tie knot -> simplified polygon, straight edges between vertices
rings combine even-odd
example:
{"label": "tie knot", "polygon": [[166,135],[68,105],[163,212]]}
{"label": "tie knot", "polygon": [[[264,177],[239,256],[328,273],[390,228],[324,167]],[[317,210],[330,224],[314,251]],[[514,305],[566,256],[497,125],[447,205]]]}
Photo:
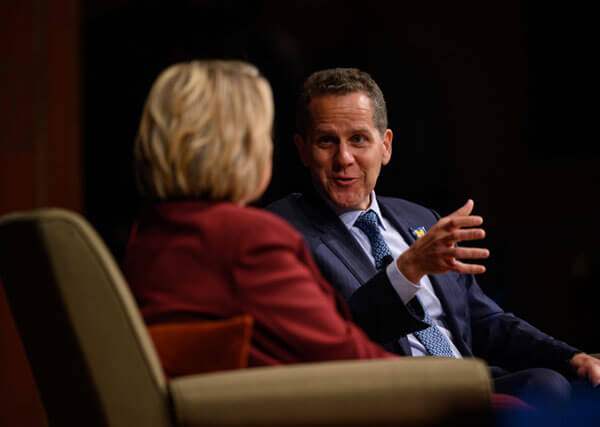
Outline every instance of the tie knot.
{"label": "tie knot", "polygon": [[384,240],[378,224],[377,215],[374,211],[370,210],[360,215],[358,219],[356,220],[355,225],[365,233],[369,240],[371,245],[371,250],[375,263],[376,268],[379,269],[383,268],[386,264],[384,261],[387,256],[391,256],[391,251]]}
{"label": "tie knot", "polygon": [[378,225],[377,214],[372,210],[368,210],[360,215],[356,221],[355,225],[365,232],[368,235],[375,232],[378,232]]}

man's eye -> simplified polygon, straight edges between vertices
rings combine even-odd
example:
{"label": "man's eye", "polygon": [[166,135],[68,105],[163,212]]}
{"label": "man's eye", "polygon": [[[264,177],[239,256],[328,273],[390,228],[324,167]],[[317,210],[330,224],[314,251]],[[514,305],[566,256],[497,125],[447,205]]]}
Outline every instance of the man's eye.
{"label": "man's eye", "polygon": [[327,145],[332,143],[333,142],[333,138],[329,136],[322,136],[317,139],[317,143],[320,145]]}
{"label": "man's eye", "polygon": [[351,141],[354,142],[360,143],[362,142],[366,142],[367,140],[367,139],[364,135],[358,134],[353,136],[352,135]]}

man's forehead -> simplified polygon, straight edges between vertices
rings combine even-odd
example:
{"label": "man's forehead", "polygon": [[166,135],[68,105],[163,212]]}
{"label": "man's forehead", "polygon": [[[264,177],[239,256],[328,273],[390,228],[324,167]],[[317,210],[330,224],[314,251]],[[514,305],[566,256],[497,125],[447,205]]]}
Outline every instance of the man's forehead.
{"label": "man's forehead", "polygon": [[373,121],[373,113],[370,99],[364,92],[354,92],[346,94],[340,95],[335,94],[331,95],[321,95],[312,99],[309,105],[310,117],[310,125],[312,132],[328,132],[342,128],[345,130],[362,131],[371,131],[374,126]]}

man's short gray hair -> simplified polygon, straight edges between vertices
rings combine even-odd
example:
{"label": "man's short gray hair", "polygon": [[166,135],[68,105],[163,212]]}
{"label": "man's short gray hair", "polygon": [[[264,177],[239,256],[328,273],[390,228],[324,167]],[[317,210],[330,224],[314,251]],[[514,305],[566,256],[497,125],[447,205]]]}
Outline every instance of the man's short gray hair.
{"label": "man's short gray hair", "polygon": [[383,135],[387,127],[387,111],[385,102],[382,91],[377,84],[368,73],[359,70],[355,68],[334,68],[320,71],[314,73],[309,76],[304,83],[297,105],[296,118],[296,131],[301,135],[305,136],[311,121],[309,106],[312,98],[325,95],[344,95],[357,92],[363,92],[370,98],[373,112],[373,123],[375,127]]}

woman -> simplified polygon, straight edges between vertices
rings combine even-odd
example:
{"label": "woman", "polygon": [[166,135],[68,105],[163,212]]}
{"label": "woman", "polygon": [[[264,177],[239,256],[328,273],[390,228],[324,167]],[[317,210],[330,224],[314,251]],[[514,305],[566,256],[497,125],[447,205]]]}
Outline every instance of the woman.
{"label": "woman", "polygon": [[352,323],[346,305],[320,274],[301,236],[282,220],[269,213],[245,206],[264,192],[271,177],[273,104],[270,86],[254,66],[238,61],[196,61],[172,65],[157,78],[146,101],[135,145],[135,162],[138,185],[143,196],[150,201],[134,226],[127,252],[124,270],[147,324],[208,318],[226,318],[241,314],[250,314],[255,320],[248,364],[252,366],[339,359],[395,357],[368,339],[362,331]]}

